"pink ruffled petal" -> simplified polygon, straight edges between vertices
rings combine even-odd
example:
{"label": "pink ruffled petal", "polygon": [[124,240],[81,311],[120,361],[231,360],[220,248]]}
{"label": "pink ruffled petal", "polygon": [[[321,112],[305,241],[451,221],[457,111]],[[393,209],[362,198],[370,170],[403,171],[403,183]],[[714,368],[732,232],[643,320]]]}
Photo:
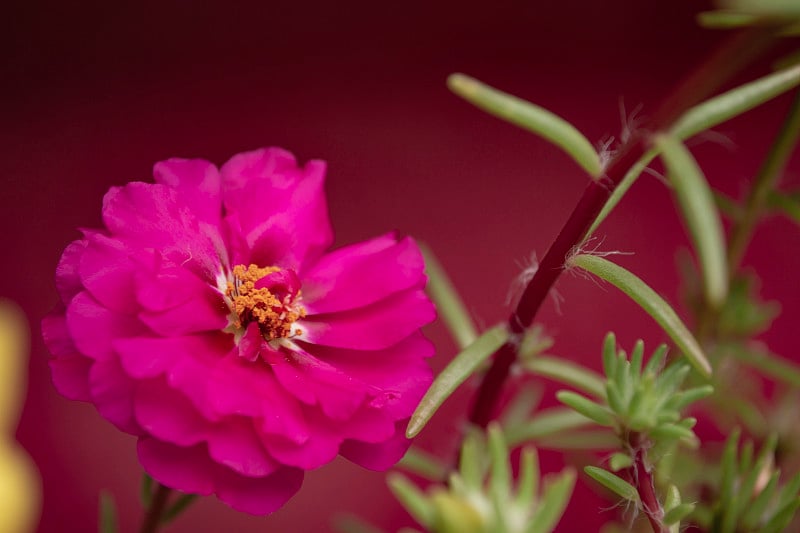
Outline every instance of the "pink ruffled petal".
{"label": "pink ruffled petal", "polygon": [[138,336],[145,328],[133,317],[116,312],[106,308],[99,304],[88,292],[84,291],[75,296],[68,306],[66,316],[68,328],[77,349],[83,354],[93,359],[102,360],[107,359],[113,356],[112,342],[117,338]]}
{"label": "pink ruffled petal", "polygon": [[375,392],[371,393],[373,405],[382,409],[394,419],[406,418],[410,416],[432,381],[432,372],[424,360],[434,354],[434,346],[419,331],[400,342],[384,350],[372,351],[364,351],[329,347],[317,345],[308,347],[316,357],[336,368],[342,373],[371,386]]}
{"label": "pink ruffled petal", "polygon": [[307,353],[301,354],[278,355],[273,359],[268,359],[275,376],[285,389],[305,404],[317,404],[326,416],[335,420],[346,420],[357,410],[366,396],[367,386]]}
{"label": "pink ruffled petal", "polygon": [[181,446],[188,446],[207,440],[210,431],[209,422],[197,412],[187,398],[175,390],[169,387],[163,379],[153,379],[138,382],[135,392],[134,407],[134,412],[137,422],[144,431],[161,441],[167,442]]}
{"label": "pink ruffled petal", "polygon": [[53,382],[58,392],[69,399],[83,401],[92,401],[88,385],[90,368],[92,364],[91,360],[78,353],[74,346],[67,327],[66,318],[63,314],[52,314],[42,319],[42,335],[45,343],[52,356],[49,362]]}
{"label": "pink ruffled petal", "polygon": [[215,466],[208,456],[205,445],[198,445],[187,447],[182,447],[160,441],[150,437],[139,438],[137,446],[139,460],[145,470],[149,475],[160,483],[171,488],[193,494],[208,495],[214,491],[213,477],[215,470]]}
{"label": "pink ruffled petal", "polygon": [[177,190],[194,214],[201,220],[218,226],[222,213],[221,180],[217,167],[208,161],[200,159],[189,159],[174,158],[154,164],[153,174],[156,182],[170,187]]}
{"label": "pink ruffled petal", "polygon": [[303,264],[316,260],[332,242],[333,234],[329,222],[323,188],[325,165],[322,161],[309,161],[303,169],[298,168],[293,157],[288,152],[277,149],[264,149],[237,155],[222,167],[224,204],[228,212],[235,214],[234,225],[239,228],[250,251],[245,264],[275,265],[300,271]]}
{"label": "pink ruffled petal", "polygon": [[303,280],[303,303],[309,314],[327,313],[348,310],[372,304],[404,289],[424,286],[425,280],[423,258],[416,244],[408,237],[397,242],[392,236],[384,236],[367,242],[349,246],[324,256],[308,271]]}
{"label": "pink ruffled petal", "polygon": [[267,453],[258,436],[251,420],[244,417],[227,417],[225,421],[215,426],[208,438],[208,448],[210,456],[214,461],[231,469],[239,474],[249,477],[263,477],[273,473],[282,466]]}
{"label": "pink ruffled petal", "polygon": [[409,290],[394,295],[370,306],[340,313],[306,317],[302,322],[303,335],[302,339],[315,344],[360,350],[378,350],[387,348],[407,337],[424,325],[430,323],[436,317],[433,305],[422,290]]}
{"label": "pink ruffled petal", "polygon": [[328,422],[322,415],[311,408],[305,408],[305,415],[309,426],[312,430],[312,434],[302,442],[298,442],[294,439],[285,438],[286,433],[262,435],[262,441],[269,454],[283,464],[309,470],[317,468],[332,461],[336,456],[343,439],[335,429],[331,429]]}
{"label": "pink ruffled petal", "polygon": [[412,442],[404,437],[407,420],[396,423],[396,430],[393,437],[382,443],[378,444],[366,443],[354,440],[346,440],[341,447],[341,455],[352,462],[371,470],[384,471],[393,466],[404,456]]}
{"label": "pink ruffled petal", "polygon": [[135,293],[134,275],[137,270],[137,266],[131,259],[132,252],[118,239],[110,238],[100,233],[96,233],[87,238],[87,244],[80,260],[79,267],[80,278],[83,285],[102,306],[118,312],[128,314],[136,311],[137,305]]}
{"label": "pink ruffled petal", "polygon": [[272,513],[281,507],[301,488],[304,475],[303,471],[295,468],[283,468],[266,477],[245,477],[237,475],[233,472],[220,468],[215,476],[216,493],[219,499],[231,506],[235,510],[255,515],[264,515]]}
{"label": "pink ruffled petal", "polygon": [[62,301],[66,305],[78,293],[83,290],[83,288],[78,271],[79,264],[84,251],[86,249],[87,241],[82,239],[74,241],[67,246],[62,255],[56,268],[56,286]]}
{"label": "pink ruffled petal", "polygon": [[141,307],[148,311],[161,311],[172,308],[190,301],[198,295],[211,289],[207,282],[202,280],[189,270],[164,263],[158,255],[155,268],[151,270],[147,269],[139,269],[134,277],[135,283],[136,300]]}
{"label": "pink ruffled petal", "polygon": [[207,331],[220,331],[228,325],[228,316],[229,310],[221,295],[213,291],[210,287],[206,287],[204,291],[195,294],[191,300],[162,311],[143,311],[138,314],[139,319],[157,334],[165,336],[180,336]]}
{"label": "pink ruffled petal", "polygon": [[125,374],[118,360],[114,359],[95,361],[91,368],[89,376],[89,387],[92,400],[100,414],[122,431],[135,435],[141,435],[142,431],[134,415],[133,399],[136,383]]}
{"label": "pink ruffled petal", "polygon": [[132,245],[147,249],[159,249],[171,263],[193,269],[207,281],[214,282],[221,269],[219,254],[215,241],[220,240],[213,226],[200,224],[197,217],[179,197],[176,190],[165,185],[134,182],[122,187],[112,187],[103,199],[103,218],[106,225],[115,237],[123,239]]}

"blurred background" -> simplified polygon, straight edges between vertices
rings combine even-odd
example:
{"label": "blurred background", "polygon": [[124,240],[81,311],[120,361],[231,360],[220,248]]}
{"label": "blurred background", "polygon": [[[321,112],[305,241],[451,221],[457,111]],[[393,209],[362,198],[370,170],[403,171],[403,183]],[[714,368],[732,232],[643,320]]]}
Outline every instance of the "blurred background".
{"label": "blurred background", "polygon": [[[0,296],[14,300],[26,311],[32,330],[30,381],[18,438],[39,465],[45,486],[41,532],[95,530],[98,490],[109,489],[119,506],[122,531],[136,531],[140,515],[135,440],[102,420],[91,405],[65,401],[52,388],[38,322],[57,302],[53,273],[62,249],[79,235],[76,228],[100,226],[101,197],[110,186],[151,178],[152,163],[171,156],[202,157],[221,164],[236,152],[272,145],[292,150],[301,161],[316,157],[329,161],[327,192],[338,246],[396,229],[428,243],[450,273],[478,324],[488,327],[508,316],[507,292],[534,252],[541,258],[580,195],[588,177],[563,154],[533,136],[481,113],[449,93],[444,82],[450,72],[463,72],[550,109],[574,123],[593,142],[620,136],[620,106],[646,116],[682,75],[720,41],[724,34],[697,28],[693,16],[710,5],[702,1],[615,0],[611,2],[510,0],[490,2],[159,1],[18,2],[4,9],[6,24],[0,38],[0,163]],[[328,531],[336,514],[355,512],[390,531],[412,523],[386,490],[383,476],[339,460],[307,475],[302,492],[270,518],[240,515],[211,497],[197,503],[169,531]],[[687,241],[668,190],[656,177],[644,176],[600,230],[599,249],[633,252],[617,258],[680,308],[675,252]],[[651,350],[665,337],[630,301],[610,288],[567,273],[557,285],[561,310],[549,301],[538,319],[557,340],[552,352],[599,368],[602,337],[612,329],[626,348],[641,336]],[[766,339],[775,352],[799,360],[794,339],[800,308],[798,283],[800,231],[777,216],[759,230],[745,263],[762,273],[764,298],[781,300],[783,313]],[[746,189],[789,103],[784,97],[718,129],[726,142],[698,141],[691,146],[714,185],[737,198]],[[451,399],[419,438],[419,446],[447,458],[453,455],[473,382]],[[583,480],[559,531],[595,531],[612,503],[600,499]],[[440,325],[427,329],[439,350],[432,363],[437,371],[454,355],[454,346]],[[561,469],[562,456],[544,452],[544,471]],[[792,160],[784,183],[800,186],[797,158]],[[767,61],[741,79],[767,72]]]}

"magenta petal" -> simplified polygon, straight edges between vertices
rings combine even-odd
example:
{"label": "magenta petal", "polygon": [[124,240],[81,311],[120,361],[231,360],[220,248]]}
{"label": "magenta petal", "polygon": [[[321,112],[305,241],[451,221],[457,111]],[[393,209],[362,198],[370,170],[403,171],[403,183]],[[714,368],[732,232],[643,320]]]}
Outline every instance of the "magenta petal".
{"label": "magenta petal", "polygon": [[66,315],[68,328],[78,351],[93,359],[107,359],[113,355],[112,343],[115,338],[136,336],[143,331],[142,325],[134,318],[108,309],[99,304],[91,295],[84,291],[75,296],[68,306]]}
{"label": "magenta petal", "polygon": [[397,422],[394,436],[385,442],[378,444],[371,444],[353,440],[346,440],[341,447],[341,455],[351,461],[367,469],[379,471],[383,471],[395,465],[406,453],[412,441],[404,437],[407,420]]}
{"label": "magenta petal", "polygon": [[118,360],[114,359],[95,361],[91,368],[89,376],[89,387],[92,400],[99,413],[122,431],[135,435],[141,435],[142,431],[135,418],[134,414],[133,399],[135,391],[135,382],[131,380],[123,370]]}
{"label": "magenta petal", "polygon": [[146,472],[160,483],[171,488],[194,494],[207,495],[212,493],[214,489],[213,481],[214,463],[209,459],[204,445],[199,445],[188,447],[182,447],[160,441],[153,438],[146,437],[139,439],[137,446],[139,460]]}
{"label": "magenta petal", "polygon": [[215,426],[208,438],[208,448],[210,456],[214,461],[231,469],[238,473],[248,477],[262,477],[274,473],[280,466],[266,451],[256,433],[251,420],[243,417],[228,417],[225,421]]}
{"label": "magenta petal", "polygon": [[416,244],[409,237],[397,242],[391,237],[387,236],[343,248],[322,257],[304,276],[303,293],[303,302],[309,314],[325,313],[348,310],[374,303],[394,293],[406,289],[423,286],[425,281],[423,258]]}
{"label": "magenta petal", "polygon": [[313,428],[313,432],[309,438],[299,443],[285,437],[281,434],[267,435],[262,436],[262,441],[270,455],[283,464],[309,470],[317,468],[332,461],[336,456],[343,438],[329,427],[329,421],[325,420],[322,415],[310,410],[306,410],[306,415],[310,427]]}
{"label": "magenta petal", "polygon": [[322,161],[309,161],[303,169],[298,168],[293,157],[287,151],[276,149],[264,149],[237,155],[222,167],[221,172],[223,178],[225,207],[236,219],[229,222],[241,232],[250,250],[249,262],[265,265],[276,265],[300,271],[304,262],[316,260],[331,243],[333,236],[329,222],[323,188],[325,165]]}
{"label": "magenta petal", "polygon": [[52,314],[42,320],[42,334],[46,345],[53,357],[49,361],[54,385],[60,394],[70,399],[82,401],[92,401],[88,385],[90,368],[92,361],[76,351],[69,333],[66,322],[66,317],[62,314]]}
{"label": "magenta petal", "polygon": [[56,286],[61,297],[62,301],[65,305],[78,293],[84,289],[81,282],[78,272],[80,261],[87,244],[87,240],[76,240],[69,244],[63,252],[56,269]]}
{"label": "magenta petal", "polygon": [[163,261],[156,261],[159,263],[153,271],[143,269],[138,271],[135,277],[136,289],[136,298],[139,305],[148,311],[161,311],[172,308],[185,303],[211,289],[207,282],[200,279],[192,272],[187,269],[163,264]]}
{"label": "magenta petal", "polygon": [[363,402],[366,394],[366,386],[349,376],[340,372],[335,368],[315,358],[309,354],[297,354],[290,356],[268,360],[276,377],[283,387],[301,401],[307,404],[318,404],[326,416],[336,420],[345,420],[351,416]]}
{"label": "magenta petal", "polygon": [[264,342],[259,326],[257,322],[252,322],[246,327],[244,335],[240,339],[238,345],[238,355],[244,359],[251,362],[256,361],[261,350],[261,347]]}
{"label": "magenta petal", "polygon": [[350,311],[318,316],[309,316],[301,322],[304,331],[303,340],[316,344],[361,350],[377,350],[389,347],[408,336],[435,318],[433,305],[422,290],[409,290],[394,295],[370,306]]}
{"label": "magenta petal", "polygon": [[424,360],[435,352],[432,343],[417,332],[400,342],[384,350],[372,351],[365,351],[319,346],[313,346],[315,356],[333,366],[343,373],[372,386],[375,391],[372,404],[383,409],[395,419],[406,418],[412,414],[423,395],[432,381],[432,372]]}
{"label": "magenta petal", "polygon": [[221,180],[217,167],[208,161],[200,159],[187,159],[174,158],[154,164],[153,172],[155,181],[177,190],[183,199],[199,219],[218,226],[222,213]]}
{"label": "magenta petal", "polygon": [[162,311],[143,311],[138,314],[139,319],[157,334],[165,336],[180,336],[208,331],[219,331],[225,328],[228,323],[227,313],[230,311],[220,295],[207,288],[206,290],[197,294],[191,300]]}
{"label": "magenta petal", "polygon": [[209,422],[197,412],[187,398],[175,390],[167,386],[163,379],[153,379],[139,382],[136,388],[134,405],[135,417],[141,428],[149,434],[162,441],[182,446],[188,446],[207,440],[209,432]]}
{"label": "magenta petal", "polygon": [[244,477],[223,469],[219,469],[215,477],[216,490],[217,496],[235,510],[255,515],[264,515],[274,512],[284,505],[301,488],[304,475],[303,471],[295,468],[283,468],[266,477]]}
{"label": "magenta petal", "polygon": [[131,253],[121,241],[96,233],[87,238],[87,244],[80,261],[79,272],[82,284],[103,306],[122,313],[129,314],[135,311],[137,304],[135,295],[134,274],[137,270],[137,266],[131,259]]}
{"label": "magenta petal", "polygon": [[203,225],[185,203],[180,199],[176,190],[164,185],[134,182],[122,187],[111,188],[104,198],[103,217],[106,225],[115,237],[123,239],[129,244],[147,249],[157,249],[174,264],[189,267],[201,274],[207,281],[213,281],[221,270],[219,255],[215,243],[218,238],[213,227],[207,224]]}

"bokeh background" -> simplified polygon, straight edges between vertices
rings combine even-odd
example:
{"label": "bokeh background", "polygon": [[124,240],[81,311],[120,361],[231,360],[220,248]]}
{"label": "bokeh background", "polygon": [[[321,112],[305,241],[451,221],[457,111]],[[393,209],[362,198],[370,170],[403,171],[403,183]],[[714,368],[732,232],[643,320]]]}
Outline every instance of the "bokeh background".
{"label": "bokeh background", "polygon": [[[676,81],[723,37],[721,33],[698,29],[693,16],[710,4],[700,1],[615,0],[611,2],[511,0],[492,2],[391,2],[185,1],[58,2],[41,0],[6,6],[4,30],[0,33],[0,251],[0,296],[16,300],[29,316],[33,337],[28,396],[18,435],[39,466],[45,486],[41,532],[95,530],[98,490],[108,489],[118,502],[123,531],[136,531],[140,514],[137,494],[140,477],[133,438],[119,433],[89,406],[64,400],[52,388],[38,322],[57,302],[52,274],[62,249],[78,235],[76,228],[99,226],[101,198],[109,186],[149,179],[152,163],[171,156],[203,157],[220,164],[236,152],[275,144],[293,151],[299,159],[320,158],[329,161],[327,192],[338,246],[396,229],[428,243],[443,261],[479,325],[490,326],[508,315],[507,292],[533,252],[541,257],[576,202],[588,178],[567,157],[537,138],[485,115],[448,93],[444,82],[450,72],[461,71],[556,111],[598,143],[621,133],[620,105],[646,116]],[[211,497],[196,504],[170,531],[327,531],[337,513],[356,512],[387,530],[412,523],[387,492],[382,476],[340,460],[307,475],[303,490],[270,518],[240,515]],[[680,301],[675,251],[687,241],[667,188],[657,178],[644,176],[600,230],[600,249],[634,252],[617,258],[677,305]],[[665,337],[634,305],[608,287],[567,274],[559,283],[560,309],[549,301],[538,319],[557,340],[552,352],[598,367],[602,335],[613,329],[626,347],[641,336],[652,348]],[[795,336],[800,307],[798,283],[800,231],[777,216],[761,229],[745,262],[763,274],[763,296],[782,301],[783,313],[766,339],[777,353],[797,359]],[[713,185],[738,197],[753,175],[789,102],[783,98],[717,129],[722,135],[692,144]],[[452,457],[469,398],[469,385],[449,401],[418,440],[426,450]],[[559,531],[595,531],[610,506],[585,485],[580,487]],[[441,370],[455,348],[439,324],[427,330],[439,349],[432,366]],[[799,186],[797,158],[791,162],[784,183]],[[560,468],[564,460],[556,454],[544,453],[546,471]],[[767,61],[744,76],[766,72]]]}

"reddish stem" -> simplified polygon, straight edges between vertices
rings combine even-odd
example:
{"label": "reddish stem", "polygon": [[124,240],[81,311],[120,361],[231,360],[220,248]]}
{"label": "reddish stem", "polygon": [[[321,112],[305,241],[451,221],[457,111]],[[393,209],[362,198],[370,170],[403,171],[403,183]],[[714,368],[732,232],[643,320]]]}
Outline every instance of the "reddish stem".
{"label": "reddish stem", "polygon": [[483,378],[470,414],[470,422],[485,429],[493,416],[499,396],[510,370],[518,355],[520,336],[532,323],[545,298],[563,270],[565,262],[574,249],[582,243],[589,229],[609,197],[630,169],[648,149],[650,136],[643,132],[664,131],[688,109],[709,97],[734,75],[763,53],[771,42],[771,33],[768,28],[753,28],[736,33],[689,74],[664,101],[644,128],[633,135],[616,153],[599,179],[590,181],[573,212],[540,263],[538,270],[525,289],[516,308],[507,321],[512,337],[496,353],[491,367]]}
{"label": "reddish stem", "polygon": [[663,524],[664,510],[656,494],[654,481],[651,468],[647,463],[646,451],[647,447],[640,434],[635,433],[630,436],[629,442],[634,452],[634,463],[628,470],[629,481],[636,487],[644,513],[650,523],[654,533],[668,533],[669,528]]}

